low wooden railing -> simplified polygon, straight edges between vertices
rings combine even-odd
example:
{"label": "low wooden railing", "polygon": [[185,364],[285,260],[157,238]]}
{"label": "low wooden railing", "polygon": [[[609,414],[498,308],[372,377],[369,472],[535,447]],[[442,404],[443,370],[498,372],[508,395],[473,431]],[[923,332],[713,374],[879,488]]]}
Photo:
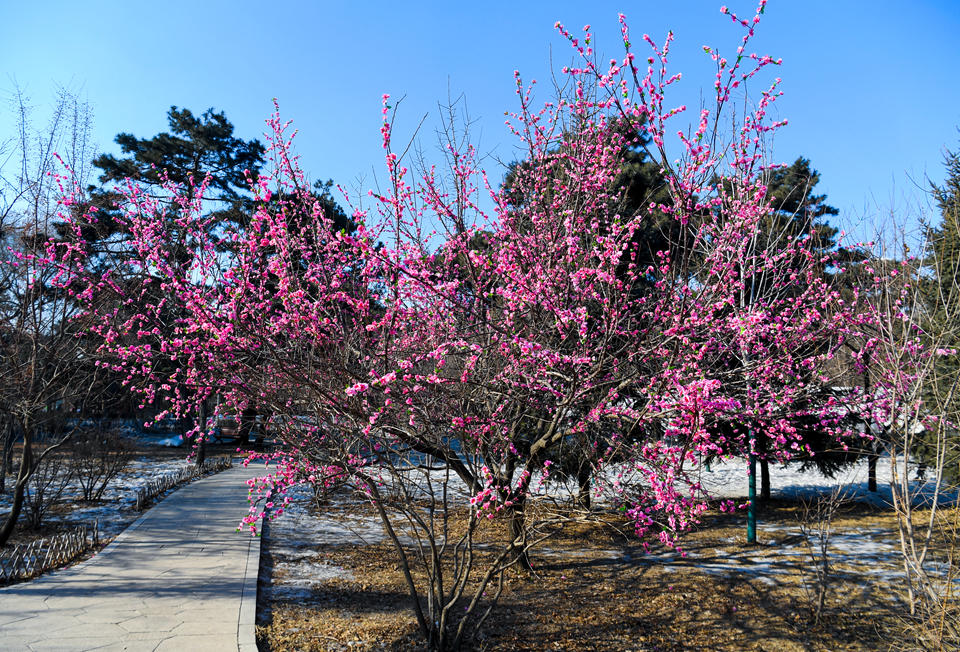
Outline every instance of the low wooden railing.
{"label": "low wooden railing", "polygon": [[8,553],[0,549],[0,584],[6,584],[30,578],[75,559],[92,547],[99,545],[99,522],[95,521],[92,527],[80,526],[71,531],[25,544],[13,546]]}
{"label": "low wooden railing", "polygon": [[141,511],[153,500],[160,495],[169,490],[206,474],[219,472],[232,467],[232,460],[228,457],[217,457],[206,460],[200,469],[194,466],[185,467],[177,471],[163,475],[151,481],[137,490],[134,507],[137,511]]}

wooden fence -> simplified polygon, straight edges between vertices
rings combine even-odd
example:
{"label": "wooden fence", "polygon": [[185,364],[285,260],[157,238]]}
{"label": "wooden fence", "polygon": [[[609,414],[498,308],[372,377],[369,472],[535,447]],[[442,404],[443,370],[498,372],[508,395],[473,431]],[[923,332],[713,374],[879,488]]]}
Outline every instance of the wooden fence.
{"label": "wooden fence", "polygon": [[72,561],[92,547],[99,545],[99,524],[96,520],[91,528],[80,526],[73,530],[62,534],[32,542],[28,544],[15,546],[9,554],[0,553],[0,584],[8,584],[33,577],[53,568]]}
{"label": "wooden fence", "polygon": [[135,510],[142,511],[154,499],[167,491],[208,473],[216,473],[232,467],[232,460],[228,457],[218,457],[205,460],[201,469],[194,466],[185,467],[175,472],[163,475],[153,480],[136,491]]}

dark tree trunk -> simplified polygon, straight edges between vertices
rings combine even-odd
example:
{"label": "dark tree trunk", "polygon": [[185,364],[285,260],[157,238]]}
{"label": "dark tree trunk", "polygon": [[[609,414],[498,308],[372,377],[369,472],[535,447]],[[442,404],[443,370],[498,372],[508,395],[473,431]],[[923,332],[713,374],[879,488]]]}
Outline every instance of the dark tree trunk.
{"label": "dark tree trunk", "polygon": [[7,474],[12,472],[12,451],[14,436],[14,429],[9,420],[4,419],[2,427],[3,439],[2,456],[0,456],[0,494],[6,490],[5,482]]}
{"label": "dark tree trunk", "polygon": [[577,500],[580,507],[587,510],[591,509],[591,486],[592,466],[588,463],[583,463],[579,470],[577,479],[579,488]]}
{"label": "dark tree trunk", "polygon": [[20,514],[23,504],[26,485],[33,467],[32,444],[28,428],[24,428],[24,439],[19,471],[14,489],[13,502],[10,511],[6,516],[3,524],[0,528],[0,547],[4,547],[12,534]]}
{"label": "dark tree trunk", "polygon": [[200,435],[197,449],[196,464],[197,469],[201,469],[205,460],[208,418],[206,401],[202,401],[199,407]]}
{"label": "dark tree trunk", "polygon": [[771,495],[771,490],[769,466],[769,461],[764,457],[759,460],[760,465],[761,485],[760,497],[759,498],[761,502],[769,502]]}
{"label": "dark tree trunk", "polygon": [[[868,455],[868,490],[871,492],[877,492],[877,484],[876,473],[879,445],[878,439],[873,437],[871,443],[871,449]],[[869,375],[865,370],[863,376],[864,393],[868,395],[870,388],[870,380]],[[867,434],[871,434],[872,429],[868,420],[867,425]],[[866,363],[869,364],[869,353],[866,358]]]}
{"label": "dark tree trunk", "polygon": [[508,521],[508,530],[511,542],[512,552],[512,559],[517,560],[520,568],[527,571],[532,570],[528,553],[525,549],[526,545],[524,522],[525,516],[524,512],[525,502],[525,498],[520,498],[514,505]]}
{"label": "dark tree trunk", "polygon": [[13,474],[13,448],[17,435],[16,429],[13,425],[8,423],[7,430],[7,438],[5,442],[4,458],[2,462],[5,468],[5,472],[8,474]]}
{"label": "dark tree trunk", "polygon": [[185,445],[193,446],[195,440],[195,436],[188,436],[188,433],[194,429],[195,425],[194,419],[190,416],[184,416],[179,419],[179,433]]}
{"label": "dark tree trunk", "polygon": [[242,446],[247,446],[249,442],[249,437],[252,432],[255,425],[258,412],[256,408],[248,407],[241,412],[238,433],[239,440],[238,444]]}

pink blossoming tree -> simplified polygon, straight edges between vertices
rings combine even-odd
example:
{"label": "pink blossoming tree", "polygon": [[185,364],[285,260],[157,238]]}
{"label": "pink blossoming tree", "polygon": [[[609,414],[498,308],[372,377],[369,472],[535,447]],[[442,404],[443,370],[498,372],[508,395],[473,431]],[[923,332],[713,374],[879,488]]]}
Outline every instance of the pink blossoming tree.
{"label": "pink blossoming tree", "polygon": [[[713,107],[702,111],[690,131],[670,132],[685,107],[670,108],[665,95],[679,77],[666,72],[672,34],[661,48],[644,35],[651,55],[640,65],[623,18],[624,57],[603,65],[591,48],[589,27],[580,38],[561,27],[582,62],[566,70],[573,93],[535,108],[532,85],[515,78],[521,107],[508,121],[526,156],[511,191],[517,202],[491,186],[470,145],[452,137],[444,167],[409,167],[393,147],[392,114],[385,95],[382,130],[389,183],[386,190],[355,202],[355,233],[339,232],[313,199],[292,155],[290,132],[277,113],[268,122],[268,168],[250,185],[257,208],[244,229],[206,224],[203,185],[189,190],[169,183],[162,202],[131,182],[120,186],[129,241],[104,254],[116,258],[110,275],[91,277],[88,264],[69,265],[62,282],[86,285],[80,294],[113,362],[148,403],[164,399],[171,413],[186,415],[215,390],[235,412],[253,404],[270,410],[286,447],[273,458],[274,473],[253,485],[252,530],[263,514],[282,515],[286,488],[301,482],[349,488],[370,501],[395,549],[419,627],[431,650],[456,649],[481,626],[502,591],[505,570],[530,563],[529,550],[572,519],[622,518],[611,507],[623,509],[640,538],[653,534],[670,547],[706,507],[693,472],[703,453],[751,450],[761,436],[772,455],[785,460],[803,444],[792,424],[797,416],[814,417],[837,434],[848,405],[812,400],[830,378],[828,360],[860,327],[857,300],[843,302],[818,272],[826,256],[802,238],[774,249],[757,247],[755,233],[769,207],[762,183],[770,134],[780,126],[766,115],[779,95],[775,81],[731,133],[718,127],[732,120],[725,111],[745,83],[778,61],[745,50],[766,4],[748,21],[731,16],[746,32],[733,60],[705,48],[717,65]],[[647,141],[672,200],[632,214],[620,214],[622,152]],[[645,266],[635,236],[655,210],[677,221],[681,236]],[[588,461],[588,488],[603,507],[587,511],[554,471],[559,459],[572,453]],[[173,237],[191,242],[188,264],[170,254]],[[163,360],[178,360],[173,376],[153,376]],[[480,551],[473,544],[480,535],[500,544]],[[750,424],[719,435],[718,423]],[[73,222],[79,241],[87,215]]]}

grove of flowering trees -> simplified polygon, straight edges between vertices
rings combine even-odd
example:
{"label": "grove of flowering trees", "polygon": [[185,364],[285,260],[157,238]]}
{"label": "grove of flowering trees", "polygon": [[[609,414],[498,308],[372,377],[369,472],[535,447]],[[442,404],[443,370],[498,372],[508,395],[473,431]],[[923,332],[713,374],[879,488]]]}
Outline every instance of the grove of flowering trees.
{"label": "grove of flowering trees", "polygon": [[[272,458],[273,474],[253,485],[254,507],[246,521],[255,532],[261,515],[281,516],[287,487],[299,482],[348,488],[368,500],[381,518],[407,582],[412,610],[430,650],[456,649],[481,626],[501,593],[506,569],[529,564],[533,547],[573,519],[627,519],[639,537],[673,546],[707,505],[694,476],[703,455],[762,452],[785,461],[806,446],[796,424],[803,421],[845,442],[844,420],[868,403],[859,391],[839,396],[822,390],[844,383],[834,359],[846,342],[870,340],[859,290],[842,296],[822,271],[834,263],[817,238],[794,234],[776,242],[759,228],[772,209],[763,180],[770,177],[770,135],[783,124],[770,119],[779,78],[751,105],[742,93],[747,81],[755,85],[779,61],[747,52],[764,0],[748,20],[722,9],[745,34],[732,57],[704,48],[716,64],[711,106],[702,110],[688,131],[674,127],[686,109],[669,105],[669,88],[680,78],[666,70],[672,35],[660,46],[644,34],[648,56],[638,57],[622,16],[624,55],[604,64],[592,49],[589,27],[579,37],[558,24],[580,63],[564,70],[572,92],[536,106],[531,84],[516,76],[519,107],[507,123],[525,155],[505,192],[490,183],[469,143],[447,143],[445,167],[412,167],[394,147],[394,116],[385,94],[381,129],[389,182],[383,191],[352,199],[354,231],[338,227],[317,201],[291,153],[292,134],[277,112],[268,120],[266,166],[249,179],[253,203],[249,220],[218,222],[204,204],[209,189],[204,179],[166,180],[161,193],[130,180],[115,184],[121,199],[113,216],[127,237],[99,242],[94,262],[83,237],[98,217],[68,176],[63,178],[68,239],[48,245],[60,287],[69,288],[84,307],[84,326],[102,340],[103,361],[143,398],[187,417],[216,393],[232,414],[253,407],[273,415],[285,447]],[[657,164],[670,201],[625,202],[620,181],[625,157],[638,146]],[[653,256],[642,237],[653,215],[671,221]],[[579,486],[567,490],[557,469],[569,458],[581,460]],[[584,490],[601,508],[585,509]]]}

